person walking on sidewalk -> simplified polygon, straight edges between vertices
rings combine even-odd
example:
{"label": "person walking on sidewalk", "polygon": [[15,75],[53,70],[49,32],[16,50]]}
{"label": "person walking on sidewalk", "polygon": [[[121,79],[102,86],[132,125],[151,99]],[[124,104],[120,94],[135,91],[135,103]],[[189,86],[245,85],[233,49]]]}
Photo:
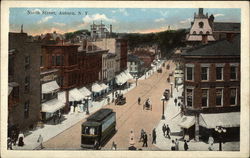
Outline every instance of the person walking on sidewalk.
{"label": "person walking on sidewalk", "polygon": [[37,142],[41,144],[39,144],[41,150],[42,148],[43,150],[43,143],[42,145],[43,141],[43,136],[42,138],[41,133],[38,138]]}
{"label": "person walking on sidewalk", "polygon": [[144,137],[144,131],[145,130],[141,129],[141,133],[140,137],[139,142],[142,142]]}
{"label": "person walking on sidewalk", "polygon": [[188,145],[186,140],[184,140],[184,150],[187,151],[188,149]]}
{"label": "person walking on sidewalk", "polygon": [[148,141],[147,135],[145,131],[143,138],[143,146],[141,147],[148,147],[147,141]]}
{"label": "person walking on sidewalk", "polygon": [[174,140],[172,140],[171,145],[171,149],[172,151],[176,150],[175,147],[176,145]]}
{"label": "person walking on sidewalk", "polygon": [[152,144],[156,144],[156,129],[154,128],[152,132]]}
{"label": "person walking on sidewalk", "polygon": [[171,131],[168,125],[168,123],[166,128],[167,136],[170,140],[171,139],[170,134]]}
{"label": "person walking on sidewalk", "polygon": [[177,98],[174,99],[175,107],[177,104]]}
{"label": "person walking on sidewalk", "polygon": [[164,123],[162,127],[163,134],[164,138],[166,135],[166,125]]}
{"label": "person walking on sidewalk", "polygon": [[138,101],[138,105],[140,105],[141,99],[139,96]]}
{"label": "person walking on sidewalk", "polygon": [[179,143],[178,139],[175,139],[175,150],[177,150],[178,152],[179,148]]}

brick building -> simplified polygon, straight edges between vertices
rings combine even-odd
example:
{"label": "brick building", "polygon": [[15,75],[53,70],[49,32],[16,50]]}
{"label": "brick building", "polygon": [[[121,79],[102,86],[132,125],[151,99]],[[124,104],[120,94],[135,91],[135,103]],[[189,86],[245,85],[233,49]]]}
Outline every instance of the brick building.
{"label": "brick building", "polygon": [[20,129],[23,130],[34,127],[40,119],[40,94],[41,90],[40,85],[40,68],[38,63],[40,63],[41,43],[37,42],[32,42],[31,38],[27,34],[22,31],[19,33],[14,33],[10,32],[9,35],[9,82],[9,95],[8,100],[9,98],[8,105],[8,126],[10,127],[15,126],[19,126]]}
{"label": "brick building", "polygon": [[79,72],[79,68],[77,58],[79,45],[67,45],[62,44],[60,45],[43,45],[42,48],[42,55],[41,60],[42,58],[42,64],[41,66],[42,70],[58,69],[59,73],[58,82],[61,88],[61,90],[65,90],[73,88],[77,86],[78,82],[77,75],[78,77]]}
{"label": "brick building", "polygon": [[[227,135],[239,136],[240,96],[240,36],[219,41],[190,50],[182,54],[184,65],[184,101],[185,109],[184,114],[187,122],[184,121],[179,125],[184,128],[191,138],[195,137],[196,140],[199,140],[199,136],[205,135],[214,134],[214,128],[220,124],[228,129]],[[190,126],[183,126],[186,122]],[[231,127],[237,129],[232,131]],[[208,131],[211,133],[206,133]]]}
{"label": "brick building", "polygon": [[136,56],[141,60],[144,62],[144,67],[149,69],[150,67],[151,69],[151,65],[156,58],[156,53],[152,51],[146,50],[148,49],[141,48],[137,48],[132,54]]}

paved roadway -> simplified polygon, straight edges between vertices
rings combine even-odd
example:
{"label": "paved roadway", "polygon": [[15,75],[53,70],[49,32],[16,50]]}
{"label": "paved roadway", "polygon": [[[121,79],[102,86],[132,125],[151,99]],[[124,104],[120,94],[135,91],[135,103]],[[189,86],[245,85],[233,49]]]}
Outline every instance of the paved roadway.
{"label": "paved roadway", "polygon": [[[162,73],[157,73],[157,72],[150,77],[145,80],[138,80],[138,85],[132,90],[125,95],[127,102],[125,105],[119,106],[115,106],[112,104],[105,106],[105,108],[112,108],[116,112],[117,122],[117,132],[111,139],[103,148],[105,150],[110,149],[113,141],[117,144],[117,149],[127,149],[129,145],[129,134],[132,129],[135,135],[135,147],[140,148],[143,150],[159,150],[156,146],[152,145],[151,135],[153,128],[155,128],[159,122],[161,118],[162,110],[162,104],[161,99],[163,92],[166,88],[170,88],[170,84],[166,80],[169,73],[173,71],[175,65],[171,62],[166,62],[171,64],[169,71],[164,68]],[[80,145],[81,125],[84,120],[83,120],[56,136],[44,143],[45,149],[80,149]],[[143,106],[137,104],[138,97],[141,97],[143,103],[149,97],[153,106],[152,111],[148,110],[143,110]],[[139,140],[141,128],[147,132],[148,136],[148,148],[142,148],[142,144]],[[173,80],[173,77],[170,79]]]}

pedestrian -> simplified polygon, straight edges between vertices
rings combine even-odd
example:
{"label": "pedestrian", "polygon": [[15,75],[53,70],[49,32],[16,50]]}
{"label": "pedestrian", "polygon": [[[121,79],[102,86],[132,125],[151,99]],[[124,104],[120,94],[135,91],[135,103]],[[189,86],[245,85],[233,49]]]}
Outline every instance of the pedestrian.
{"label": "pedestrian", "polygon": [[182,106],[181,105],[180,101],[179,103],[178,101],[178,107]]}
{"label": "pedestrian", "polygon": [[113,140],[111,150],[116,150],[117,148],[117,146]]}
{"label": "pedestrian", "polygon": [[156,144],[156,129],[154,128],[152,132],[152,144]]}
{"label": "pedestrian", "polygon": [[141,99],[139,96],[138,101],[138,105],[140,105]]}
{"label": "pedestrian", "polygon": [[22,133],[20,133],[18,137],[18,146],[24,146],[24,134]]}
{"label": "pedestrian", "polygon": [[171,139],[170,134],[171,131],[168,125],[168,123],[166,127],[167,136],[170,140]]}
{"label": "pedestrian", "polygon": [[188,149],[188,145],[186,140],[184,140],[184,150],[187,151]]}
{"label": "pedestrian", "polygon": [[165,138],[166,134],[166,127],[165,123],[162,127],[163,135]]}
{"label": "pedestrian", "polygon": [[214,138],[210,135],[208,140],[209,148],[208,146],[209,151],[213,151],[214,149],[213,145],[214,143]]}
{"label": "pedestrian", "polygon": [[135,144],[135,139],[133,138],[135,138],[133,130],[131,130],[130,133],[129,140],[129,144],[130,146],[134,146]]}
{"label": "pedestrian", "polygon": [[62,115],[60,109],[58,114],[59,120],[59,124],[61,121],[61,119]]}
{"label": "pedestrian", "polygon": [[12,150],[12,141],[10,137],[8,137],[7,142],[7,149]]}
{"label": "pedestrian", "polygon": [[176,145],[174,140],[172,140],[171,145],[171,150],[174,151],[175,149],[175,147]]}
{"label": "pedestrian", "polygon": [[175,139],[175,150],[177,150],[178,152],[179,148],[179,143],[178,139]]}
{"label": "pedestrian", "polygon": [[143,142],[143,146],[141,147],[148,147],[147,142],[148,141],[146,132],[144,133]]}
{"label": "pedestrian", "polygon": [[144,130],[142,129],[141,128],[141,133],[139,142],[143,141],[144,134]]}
{"label": "pedestrian", "polygon": [[54,112],[53,117],[53,123],[56,124],[56,116]]}
{"label": "pedestrian", "polygon": [[174,99],[175,107],[177,104],[177,98]]}
{"label": "pedestrian", "polygon": [[94,144],[94,149],[97,150],[99,149],[99,143],[97,139],[95,139]]}
{"label": "pedestrian", "polygon": [[37,142],[41,144],[39,144],[41,150],[42,148],[43,150],[43,143],[42,145],[43,141],[43,136],[42,138],[41,133],[38,138]]}

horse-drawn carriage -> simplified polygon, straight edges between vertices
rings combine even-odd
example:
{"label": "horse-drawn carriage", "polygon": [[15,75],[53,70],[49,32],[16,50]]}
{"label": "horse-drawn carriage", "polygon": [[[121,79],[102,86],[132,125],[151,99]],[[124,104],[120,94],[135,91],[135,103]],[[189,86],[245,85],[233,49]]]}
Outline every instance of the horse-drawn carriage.
{"label": "horse-drawn carriage", "polygon": [[162,73],[162,68],[160,68],[156,71],[159,73]]}
{"label": "horse-drawn carriage", "polygon": [[144,104],[143,106],[143,110],[146,109],[147,110],[151,110],[152,112],[152,104],[149,99],[147,99]]}
{"label": "horse-drawn carriage", "polygon": [[115,100],[115,105],[122,105],[126,103],[126,98],[122,95],[124,94],[117,94],[117,98]]}

